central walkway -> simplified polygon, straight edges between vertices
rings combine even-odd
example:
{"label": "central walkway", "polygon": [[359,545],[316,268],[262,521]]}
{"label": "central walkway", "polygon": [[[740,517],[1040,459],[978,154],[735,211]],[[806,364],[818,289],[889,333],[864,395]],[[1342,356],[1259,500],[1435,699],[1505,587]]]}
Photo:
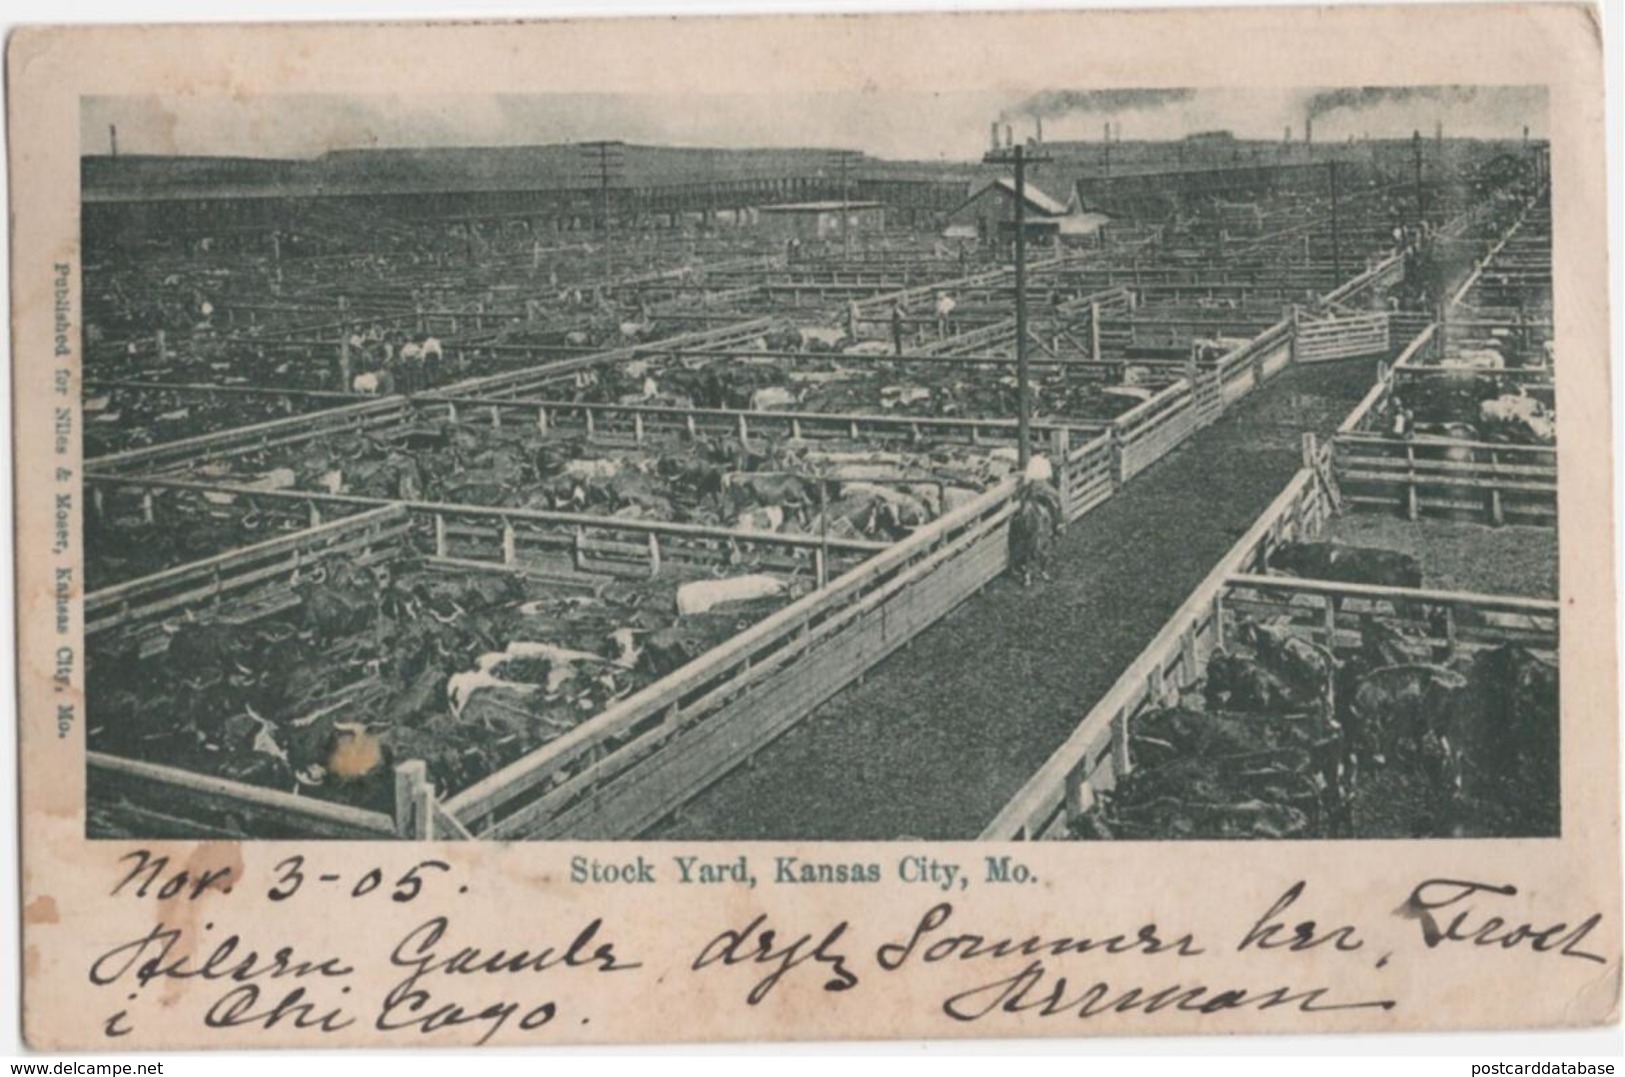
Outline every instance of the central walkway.
{"label": "central walkway", "polygon": [[999,579],[868,673],[866,681],[839,694],[759,754],[753,766],[738,768],[684,807],[677,818],[648,836],[663,839],[972,839],[1028,780],[1301,466],[1301,434],[1309,430],[1327,438],[1372,383],[1374,362],[1353,361],[1288,369],[1071,527],[1056,548],[1052,582],[1023,589],[1007,577]]}

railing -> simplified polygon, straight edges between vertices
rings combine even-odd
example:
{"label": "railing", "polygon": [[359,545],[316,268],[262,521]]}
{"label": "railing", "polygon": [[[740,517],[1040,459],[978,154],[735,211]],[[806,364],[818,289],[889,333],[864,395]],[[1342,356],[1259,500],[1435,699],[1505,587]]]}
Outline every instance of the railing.
{"label": "railing", "polygon": [[[744,560],[791,572],[810,568],[822,583],[826,572],[890,547],[881,541],[803,534],[752,531],[725,527],[534,509],[390,499],[286,490],[268,490],[237,484],[141,476],[86,476],[90,488],[119,487],[138,491],[173,490],[255,503],[338,508],[347,511],[393,508],[409,513],[413,525],[408,537],[425,555],[465,567],[658,576],[662,568],[698,564],[714,567]],[[313,533],[307,530],[288,537],[294,539]]]}
{"label": "railing", "polygon": [[403,508],[390,505],[251,545],[91,592],[84,597],[85,636],[231,598],[241,598],[245,592],[279,590],[288,598],[287,584],[297,573],[330,556],[349,555],[363,559],[392,557],[407,534],[407,514]]}
{"label": "railing", "polygon": [[[415,398],[417,407],[432,414],[437,407],[458,421],[483,420],[497,427],[522,423],[544,433],[561,429],[580,430],[590,438],[619,439],[639,443],[657,435],[734,435],[743,440],[755,435],[773,435],[795,439],[872,439],[882,441],[957,440],[970,444],[1015,442],[1017,431],[1016,420],[848,413],[734,409],[563,401],[531,398],[489,398],[439,394]],[[1032,429],[1041,433],[1063,429],[1089,434],[1099,431],[1100,424],[1039,422]]]}
{"label": "railing", "polygon": [[[1413,520],[1422,517],[1465,518],[1496,524],[1506,523],[1555,524],[1557,509],[1557,451],[1555,446],[1521,445],[1428,435],[1389,438],[1370,429],[1394,393],[1397,377],[1431,370],[1419,360],[1433,350],[1440,329],[1436,323],[1425,328],[1403,351],[1392,368],[1380,367],[1375,384],[1339,427],[1334,440],[1334,469],[1347,501],[1353,505],[1399,512]],[[1441,374],[1502,377],[1504,370],[1443,370]]]}
{"label": "railing", "polygon": [[[640,833],[785,729],[1004,570],[1007,555],[1004,530],[1017,484],[1012,479],[924,528],[820,590],[807,595],[691,663],[447,801],[445,806],[479,836],[500,839],[548,837],[624,837]],[[641,765],[659,752],[659,765]]]}
{"label": "railing", "polygon": [[122,822],[138,824],[141,837],[370,840],[390,839],[407,835],[397,829],[397,821],[387,815],[229,780],[198,774],[174,767],[92,751],[87,753],[87,808],[93,818],[99,809],[115,811]]}
{"label": "railing", "polygon": [[107,474],[122,473],[159,474],[193,467],[204,460],[298,444],[337,433],[359,433],[400,422],[410,409],[405,398],[386,398],[216,432],[97,457],[86,461],[86,470]]}

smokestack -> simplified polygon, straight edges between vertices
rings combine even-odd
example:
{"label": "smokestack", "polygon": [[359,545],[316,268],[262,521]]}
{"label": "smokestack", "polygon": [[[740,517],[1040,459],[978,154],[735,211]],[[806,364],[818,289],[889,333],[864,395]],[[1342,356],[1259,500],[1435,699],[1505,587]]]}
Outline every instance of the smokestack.
{"label": "smokestack", "polygon": [[1005,124],[1004,128],[1005,140],[1005,146],[1008,148],[1013,147],[1013,129],[1011,124]]}
{"label": "smokestack", "polygon": [[1292,140],[1292,128],[1288,125],[1284,127],[1283,134],[1283,144],[1290,144]]}
{"label": "smokestack", "polygon": [[1312,145],[1313,137],[1313,123],[1312,116],[1306,116],[1304,123],[1304,141],[1306,146]]}
{"label": "smokestack", "polygon": [[[110,151],[112,157],[117,157],[118,153],[118,142],[116,125],[109,124]],[[1527,140],[1527,127],[1526,129],[1526,142]]]}
{"label": "smokestack", "polygon": [[1108,143],[1111,141],[1111,125],[1110,121],[1105,121],[1103,124],[1103,142]]}
{"label": "smokestack", "polygon": [[1042,115],[1035,116],[1036,130],[1035,141],[1039,143],[1043,143],[1043,136]]}
{"label": "smokestack", "polygon": [[996,152],[1000,147],[999,132],[999,123],[995,120],[990,126],[990,148]]}
{"label": "smokestack", "polygon": [[1523,143],[1526,148],[1529,142],[1529,129],[1528,125],[1523,125],[1522,136]]}
{"label": "smokestack", "polygon": [[1435,137],[1436,148],[1442,149],[1444,138],[1444,129],[1442,119],[1436,120]]}

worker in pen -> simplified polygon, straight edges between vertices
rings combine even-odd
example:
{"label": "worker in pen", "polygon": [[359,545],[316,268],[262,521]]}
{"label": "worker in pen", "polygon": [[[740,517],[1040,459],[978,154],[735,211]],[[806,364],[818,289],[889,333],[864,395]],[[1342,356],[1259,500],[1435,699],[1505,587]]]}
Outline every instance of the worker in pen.
{"label": "worker in pen", "polygon": [[891,308],[890,321],[895,354],[901,356],[904,352],[903,341],[905,310],[901,301],[896,301]]}

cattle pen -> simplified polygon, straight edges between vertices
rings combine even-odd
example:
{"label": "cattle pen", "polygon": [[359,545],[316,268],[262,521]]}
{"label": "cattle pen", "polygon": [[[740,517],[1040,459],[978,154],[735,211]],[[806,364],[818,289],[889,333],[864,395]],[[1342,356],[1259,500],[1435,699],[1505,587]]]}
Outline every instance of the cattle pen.
{"label": "cattle pen", "polygon": [[[1123,576],[1057,588],[1051,601],[1101,601],[1181,554],[1132,615],[1058,637],[1049,654],[1092,645],[1099,667],[1045,682],[1074,691],[1122,663],[1232,537],[1210,525],[1253,523],[1074,732],[1041,695],[1013,707],[1004,742],[966,713],[866,714],[947,655],[1011,662],[987,686],[1026,675],[1016,651],[977,638],[1023,608],[1002,577],[1018,498],[1014,271],[997,249],[957,255],[913,231],[917,206],[855,256],[787,254],[749,229],[749,209],[700,238],[657,224],[584,250],[525,229],[368,215],[353,224],[354,249],[202,250],[92,263],[99,336],[87,346],[85,414],[100,417],[85,460],[86,636],[96,703],[88,762],[92,832],[173,837],[472,838],[1055,836],[1130,769],[1129,729],[1136,715],[1191,684],[1242,608],[1318,618],[1308,630],[1332,649],[1359,645],[1351,610],[1376,602],[1467,649],[1513,640],[1554,648],[1556,618],[1539,602],[1429,591],[1404,596],[1261,577],[1276,543],[1318,532],[1342,501],[1435,509],[1424,441],[1406,442],[1401,493],[1363,489],[1393,446],[1364,430],[1403,380],[1445,377],[1421,369],[1430,347],[1492,320],[1538,349],[1540,312],[1513,292],[1540,286],[1538,198],[1480,259],[1442,317],[1419,331],[1399,301],[1421,237],[1388,241],[1389,186],[1374,175],[1326,235],[1318,188],[1263,191],[1257,234],[1233,237],[1204,216],[1118,225],[1030,260],[1033,442],[1052,467],[1064,556]],[[1502,445],[1489,449],[1488,519],[1539,517],[1555,470]],[[854,760],[853,736],[868,736],[871,764],[912,758],[913,816],[882,813]],[[294,664],[325,646],[322,674],[272,692],[277,668],[243,668],[252,647]],[[961,751],[988,762],[986,787],[952,805],[945,766]],[[167,316],[175,290],[214,288],[194,326]],[[158,716],[168,691],[201,715],[183,739]],[[1443,196],[1430,209],[1443,234],[1478,226]],[[1390,365],[1334,438],[1331,420],[1356,402],[1377,359]],[[550,667],[536,684],[489,674],[539,659]],[[1442,486],[1474,486],[1454,442]],[[1205,505],[1208,532],[1192,538],[1172,525]],[[1254,521],[1274,482],[1302,464],[1285,492]],[[1138,526],[1164,532],[1123,560]],[[742,580],[757,590],[735,604],[716,596]],[[1495,627],[1505,614],[1534,620],[1521,635]],[[401,338],[417,349],[410,367],[395,361]],[[220,666],[213,683],[186,663]]]}

